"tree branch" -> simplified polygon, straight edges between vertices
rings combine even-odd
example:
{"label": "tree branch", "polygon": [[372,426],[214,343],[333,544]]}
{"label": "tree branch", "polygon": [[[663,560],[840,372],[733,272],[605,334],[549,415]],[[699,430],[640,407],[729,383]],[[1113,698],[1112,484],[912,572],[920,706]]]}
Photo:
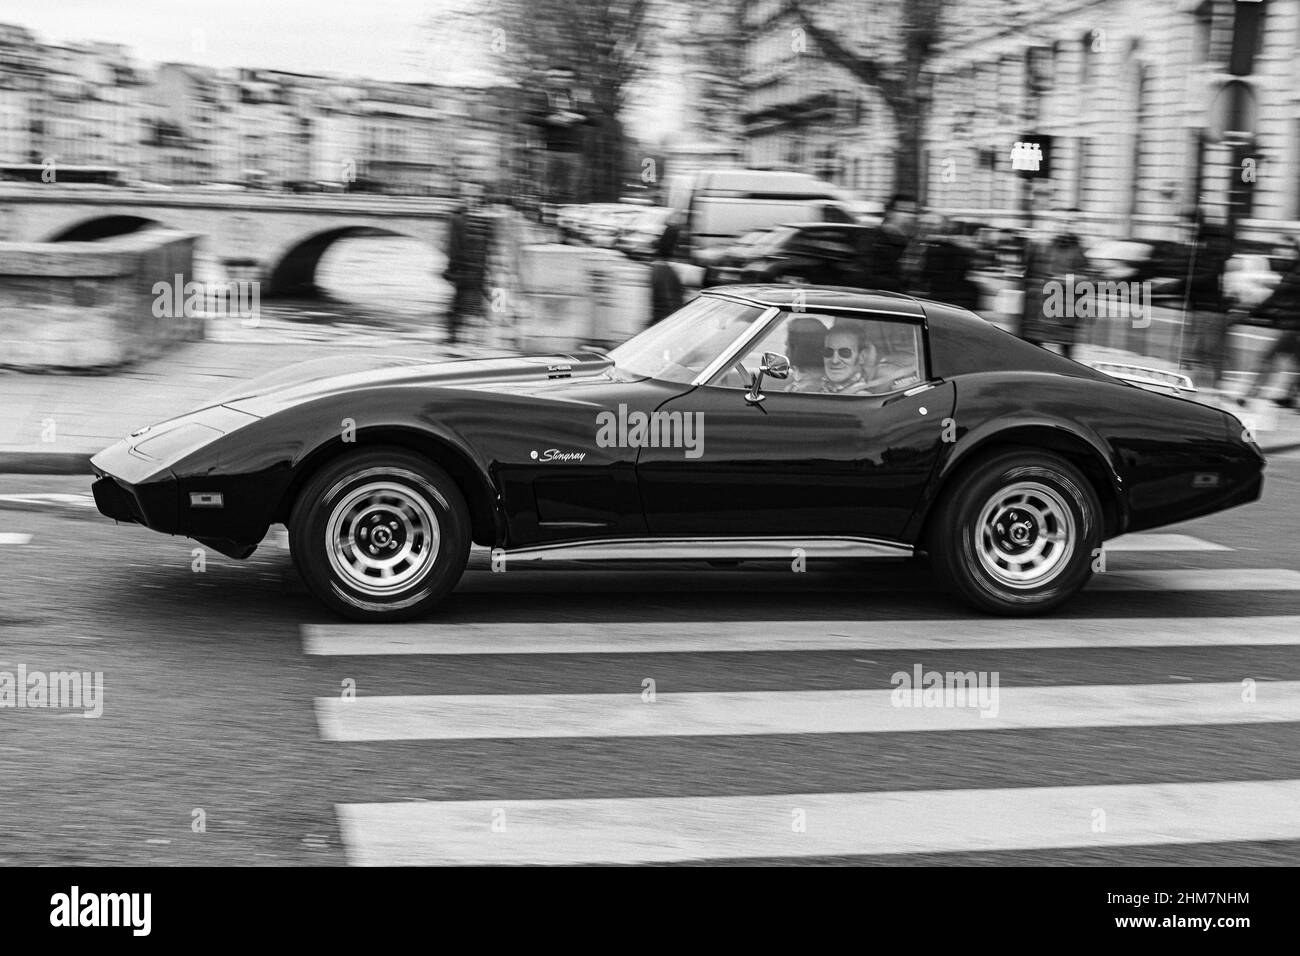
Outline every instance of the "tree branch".
{"label": "tree branch", "polygon": [[906,94],[903,84],[895,77],[887,75],[881,63],[874,57],[866,56],[852,50],[833,33],[821,27],[799,0],[788,0],[786,12],[793,13],[802,27],[831,62],[845,69],[864,83],[877,89],[891,105]]}

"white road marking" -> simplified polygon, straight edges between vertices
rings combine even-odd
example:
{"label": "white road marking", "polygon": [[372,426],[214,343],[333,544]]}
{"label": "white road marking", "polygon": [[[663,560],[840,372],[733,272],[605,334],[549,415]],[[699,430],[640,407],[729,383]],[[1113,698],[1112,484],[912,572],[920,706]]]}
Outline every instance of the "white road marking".
{"label": "white road marking", "polygon": [[1230,551],[1234,549],[1188,535],[1174,534],[1150,534],[1136,533],[1118,537],[1105,543],[1104,547],[1106,551],[1128,552],[1133,551],[1169,552],[1194,551]]}
{"label": "white road marking", "polygon": [[19,533],[0,533],[0,545],[24,545],[29,543],[31,539],[31,534]]}
{"label": "white road marking", "polygon": [[71,505],[85,507],[94,507],[94,501],[92,496],[84,494],[58,493],[34,493],[32,494],[22,494],[0,495],[0,503]]}
{"label": "white road marking", "polygon": [[[948,852],[973,852],[1300,839],[1300,780],[805,794],[670,798],[432,801],[336,805],[350,864],[356,865],[566,864]],[[1095,827],[1101,810],[1105,827]]]}
{"label": "white road marking", "polygon": [[1283,591],[1300,590],[1300,571],[1284,569],[1176,569],[1137,571],[1107,572],[1093,575],[1087,590],[1128,591],[1160,590],[1165,591]]}
{"label": "white road marking", "polygon": [[498,739],[507,738],[577,738],[915,732],[1016,729],[1300,722],[1300,681],[1261,681],[1255,685],[1253,701],[1244,701],[1241,683],[1149,684],[986,688],[987,700],[970,688],[966,706],[923,706],[919,694],[910,706],[895,706],[893,689],[870,690],[658,693],[652,702],[643,702],[640,685],[624,694],[413,695],[315,699],[321,738],[342,741]]}
{"label": "white road marking", "polygon": [[1006,620],[980,618],[965,620],[805,621],[737,620],[719,621],[589,622],[305,625],[301,627],[305,654],[322,656],[671,653],[915,649],[1011,649],[1268,645],[1300,645],[1300,616],[1262,616],[1258,617],[1036,619],[1028,626],[1010,626]]}

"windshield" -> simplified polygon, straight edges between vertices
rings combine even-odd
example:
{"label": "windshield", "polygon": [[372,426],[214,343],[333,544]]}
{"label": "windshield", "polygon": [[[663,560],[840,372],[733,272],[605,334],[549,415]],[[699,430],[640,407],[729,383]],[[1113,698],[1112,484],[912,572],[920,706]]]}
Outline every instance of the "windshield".
{"label": "windshield", "polygon": [[687,385],[743,333],[764,312],[762,308],[711,296],[699,296],[672,315],[614,349],[609,355],[617,367],[630,373]]}

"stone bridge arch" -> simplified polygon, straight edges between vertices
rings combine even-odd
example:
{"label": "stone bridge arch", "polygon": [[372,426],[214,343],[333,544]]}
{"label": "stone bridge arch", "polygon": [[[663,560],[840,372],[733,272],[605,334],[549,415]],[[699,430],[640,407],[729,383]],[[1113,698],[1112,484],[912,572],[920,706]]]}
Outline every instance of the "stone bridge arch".
{"label": "stone bridge arch", "polygon": [[40,241],[53,242],[92,241],[132,233],[147,228],[165,226],[160,220],[146,216],[130,214],[107,214],[80,218],[64,224]]}
{"label": "stone bridge arch", "polygon": [[309,296],[318,292],[316,274],[321,258],[333,244],[343,239],[367,237],[398,237],[418,240],[422,238],[411,232],[375,226],[355,224],[332,227],[297,238],[268,259],[265,269],[263,295]]}

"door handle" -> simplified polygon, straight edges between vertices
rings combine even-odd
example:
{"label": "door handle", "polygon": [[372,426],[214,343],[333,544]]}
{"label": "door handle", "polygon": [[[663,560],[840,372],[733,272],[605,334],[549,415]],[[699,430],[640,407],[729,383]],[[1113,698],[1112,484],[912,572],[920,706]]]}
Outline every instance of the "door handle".
{"label": "door handle", "polygon": [[923,392],[937,387],[944,384],[944,380],[940,379],[924,382],[917,385],[913,386],[898,394],[886,400],[883,405],[891,404],[905,397],[910,397]]}

